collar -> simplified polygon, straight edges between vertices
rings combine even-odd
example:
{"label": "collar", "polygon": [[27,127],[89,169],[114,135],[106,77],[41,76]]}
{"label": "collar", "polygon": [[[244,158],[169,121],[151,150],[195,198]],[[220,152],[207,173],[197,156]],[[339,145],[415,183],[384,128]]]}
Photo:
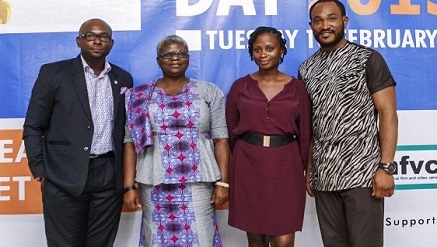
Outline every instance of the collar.
{"label": "collar", "polygon": [[[80,56],[82,63],[83,68],[85,72],[91,72],[94,76],[94,72],[93,69],[89,66],[81,54]],[[100,75],[96,77],[98,77],[103,75],[107,75],[111,69],[112,68],[108,61],[105,58],[105,66]]]}

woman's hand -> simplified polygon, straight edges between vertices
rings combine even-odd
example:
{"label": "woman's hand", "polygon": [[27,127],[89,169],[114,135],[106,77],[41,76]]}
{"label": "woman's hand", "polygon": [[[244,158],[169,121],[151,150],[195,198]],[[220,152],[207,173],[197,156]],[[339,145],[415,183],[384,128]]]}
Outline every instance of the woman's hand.
{"label": "woman's hand", "polygon": [[211,203],[216,205],[217,206],[221,205],[227,202],[228,200],[229,192],[229,188],[224,187],[222,186],[218,186],[216,185],[214,189],[213,195],[211,199]]}
{"label": "woman's hand", "polygon": [[305,176],[306,186],[306,190],[309,196],[314,197],[315,195],[315,191],[312,189],[311,184],[311,176],[310,172],[307,171]]}

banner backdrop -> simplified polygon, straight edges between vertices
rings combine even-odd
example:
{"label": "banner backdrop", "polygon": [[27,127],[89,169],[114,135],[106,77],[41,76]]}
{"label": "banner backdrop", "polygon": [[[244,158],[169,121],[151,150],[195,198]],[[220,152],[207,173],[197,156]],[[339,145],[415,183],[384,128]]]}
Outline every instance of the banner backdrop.
{"label": "banner backdrop", "polygon": [[[0,0],[0,246],[45,246],[39,183],[33,180],[27,167],[27,160],[21,136],[23,123],[32,87],[42,64],[75,57],[79,52],[75,40],[80,25],[89,18],[103,18],[113,27],[114,48],[107,59],[132,73],[136,85],[158,78],[161,73],[156,63],[156,44],[163,37],[170,34],[180,35],[189,43],[190,61],[188,76],[212,82],[218,85],[226,94],[234,80],[256,70],[256,65],[250,59],[247,47],[248,36],[257,26],[272,26],[281,31],[286,39],[288,52],[279,69],[296,77],[299,64],[318,49],[318,44],[313,38],[309,25],[308,9],[311,1],[307,0],[157,0],[151,1],[129,0],[90,0],[64,1]],[[385,58],[397,83],[396,87],[400,129],[396,160],[398,168],[396,176],[396,192],[394,197],[386,200],[385,246],[418,247],[434,246],[433,235],[437,229],[436,223],[437,153],[437,92],[435,80],[437,73],[434,65],[437,60],[436,44],[437,38],[437,0],[344,0],[349,21],[346,33],[347,39],[378,50]],[[308,197],[303,231],[297,234],[297,246],[322,246],[313,199]],[[116,246],[137,246],[139,230],[139,212],[124,212]],[[244,233],[227,225],[227,209],[218,211],[218,218],[225,246],[246,246]]]}

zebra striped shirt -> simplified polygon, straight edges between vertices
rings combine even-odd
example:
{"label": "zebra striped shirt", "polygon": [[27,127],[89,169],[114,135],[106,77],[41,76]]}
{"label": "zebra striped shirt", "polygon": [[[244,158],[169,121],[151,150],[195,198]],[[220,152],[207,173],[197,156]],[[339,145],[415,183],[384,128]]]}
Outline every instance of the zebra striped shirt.
{"label": "zebra striped shirt", "polygon": [[313,156],[313,164],[311,182],[313,189],[321,191],[333,191],[361,187],[371,187],[373,175],[376,171],[380,156],[380,148],[378,138],[377,113],[371,97],[373,93],[396,84],[382,56],[377,51],[349,42],[345,45],[334,51],[323,52],[319,50],[300,65],[299,70],[299,77],[304,81],[313,105],[313,133],[314,137]]}

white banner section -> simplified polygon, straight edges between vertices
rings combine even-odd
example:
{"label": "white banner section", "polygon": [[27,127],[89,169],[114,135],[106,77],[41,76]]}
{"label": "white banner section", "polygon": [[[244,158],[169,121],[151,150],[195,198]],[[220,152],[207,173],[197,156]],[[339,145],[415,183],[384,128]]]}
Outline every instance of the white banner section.
{"label": "white banner section", "polygon": [[8,16],[7,25],[0,25],[0,33],[30,33],[53,32],[77,32],[80,26],[85,20],[93,18],[99,18],[105,20],[112,27],[114,31],[127,30],[141,30],[141,0],[67,0],[63,1],[55,0],[36,1],[32,0],[3,0],[9,4],[1,4],[8,7]]}

